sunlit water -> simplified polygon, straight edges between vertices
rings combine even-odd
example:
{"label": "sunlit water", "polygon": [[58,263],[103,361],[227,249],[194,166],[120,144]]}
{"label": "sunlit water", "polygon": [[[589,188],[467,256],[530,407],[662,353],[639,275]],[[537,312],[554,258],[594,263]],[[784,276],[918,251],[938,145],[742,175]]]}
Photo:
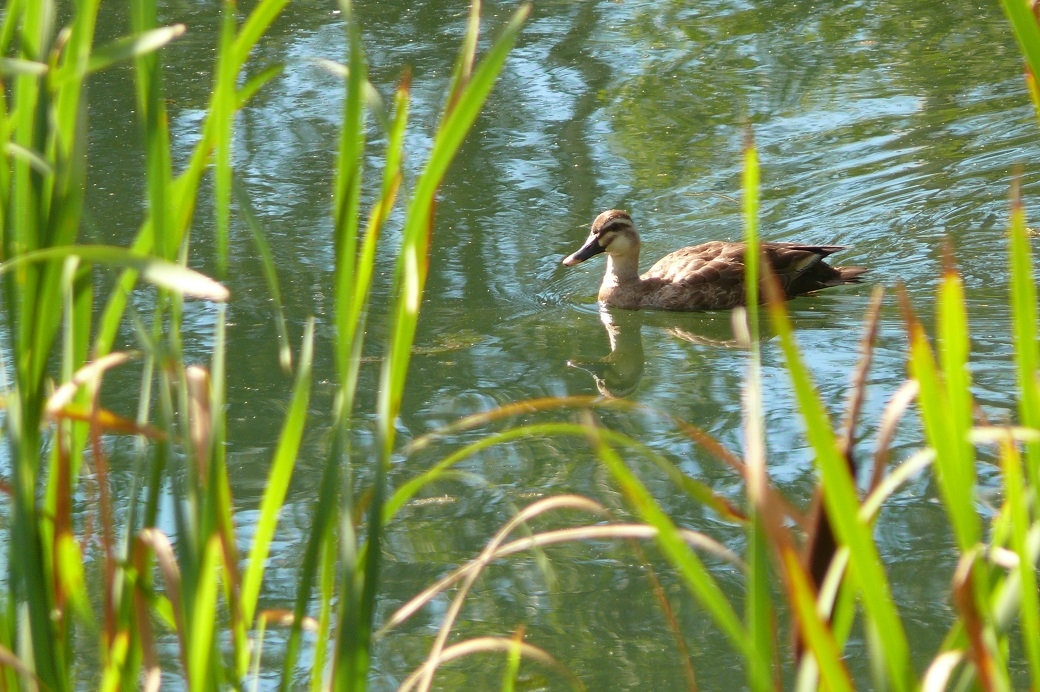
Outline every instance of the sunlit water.
{"label": "sunlit water", "polygon": [[[606,390],[699,425],[738,453],[742,445],[740,397],[747,356],[732,345],[727,315],[619,315],[626,361],[606,376],[599,362],[611,349],[593,298],[603,269],[601,257],[569,270],[559,260],[582,242],[592,217],[612,206],[629,210],[643,234],[644,263],[686,244],[741,236],[739,192],[744,133],[753,132],[762,160],[762,234],[769,239],[848,245],[839,263],[871,266],[870,281],[891,289],[903,282],[927,324],[945,242],[952,242],[969,291],[977,396],[991,416],[1007,417],[1013,407],[1004,238],[1013,165],[1025,164],[1026,199],[1036,187],[1030,167],[1040,139],[1025,93],[1018,54],[996,3],[701,2],[540,2],[441,194],[427,294],[399,430],[403,442],[474,412],[533,397],[598,393],[596,372]],[[265,43],[257,62],[284,61],[286,71],[238,119],[236,162],[277,258],[287,311],[296,336],[309,315],[317,315],[319,338],[311,424],[268,573],[264,604],[289,607],[323,460],[332,388],[330,190],[342,85],[311,59],[344,57],[343,23],[330,3],[295,3]],[[550,652],[594,689],[676,689],[685,684],[674,640],[653,598],[642,560],[626,545],[595,544],[553,549],[551,581],[528,555],[495,566],[479,581],[458,627],[458,636],[507,635],[524,625],[528,641]],[[583,441],[556,438],[493,448],[461,465],[475,480],[435,488],[444,500],[410,505],[389,528],[380,617],[477,552],[500,525],[533,498],[570,492],[591,496],[624,514],[624,502]],[[230,463],[243,538],[247,540],[291,382],[278,369],[273,317],[247,228],[236,226],[232,240],[229,318]],[[412,176],[424,160],[465,20],[464,2],[359,2],[373,81],[388,96],[405,65],[412,67],[413,125],[407,144]],[[884,512],[876,534],[920,664],[930,659],[950,622],[947,592],[954,558],[933,481],[924,475],[898,492]],[[129,69],[101,74],[94,88],[91,199],[94,237],[125,242],[139,223],[141,183]],[[833,416],[842,414],[870,285],[837,289],[789,304],[806,359]],[[217,29],[215,7],[171,2],[164,21],[186,21],[189,33],[168,51],[172,125],[185,153],[198,132]],[[778,486],[800,504],[812,495],[813,466],[775,342],[762,343],[770,470]],[[703,690],[744,680],[741,662],[655,553],[646,548],[683,629]],[[602,421],[668,456],[686,472],[740,502],[741,482],[658,414],[603,414]],[[859,439],[868,451],[884,405],[905,376],[904,324],[889,290]],[[447,604],[441,599],[377,645],[373,689],[393,689],[422,659]],[[682,525],[706,531],[740,551],[742,533],[670,486],[642,460],[633,460],[657,498]],[[497,685],[497,670],[482,657],[449,666],[439,679],[443,689],[481,689]],[[398,217],[380,264],[369,339],[371,354],[378,355]],[[403,482],[483,430],[451,439],[394,467],[392,482]],[[370,449],[376,365],[363,366],[358,459]],[[212,315],[197,307],[186,321],[186,343],[194,358],[204,359],[212,338]],[[905,457],[918,443],[917,427],[908,419],[896,440],[895,458]],[[208,212],[197,223],[198,266],[210,265]],[[847,663],[861,681],[868,679],[861,640],[855,640]],[[484,11],[492,30],[510,14],[513,4],[493,3]],[[718,576],[739,603],[742,581],[722,566]],[[988,486],[996,471],[982,464],[979,479]]]}

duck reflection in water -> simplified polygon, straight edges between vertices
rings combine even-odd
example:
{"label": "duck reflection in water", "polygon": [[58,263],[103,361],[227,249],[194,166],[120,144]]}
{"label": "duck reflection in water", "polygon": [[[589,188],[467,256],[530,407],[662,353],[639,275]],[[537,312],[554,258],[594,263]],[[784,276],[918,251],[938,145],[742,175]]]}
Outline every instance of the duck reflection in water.
{"label": "duck reflection in water", "polygon": [[[590,234],[582,247],[561,261],[564,266],[575,266],[602,252],[607,255],[606,271],[598,293],[601,320],[610,338],[611,354],[598,361],[569,361],[568,365],[583,369],[593,375],[600,393],[605,396],[624,397],[633,393],[643,373],[644,357],[641,336],[641,326],[650,319],[675,336],[691,343],[724,346],[736,346],[729,320],[703,319],[692,329],[673,324],[661,324],[662,311],[699,312],[740,308],[745,305],[744,243],[714,241],[680,249],[660,259],[646,273],[639,274],[640,237],[629,213],[614,209],[603,212],[593,221]],[[865,267],[834,267],[824,260],[844,247],[765,242],[760,244],[763,259],[769,267],[786,300],[834,286],[861,283]],[[699,331],[706,326],[710,334]]]}
{"label": "duck reflection in water", "polygon": [[664,329],[668,333],[688,343],[718,347],[734,347],[738,346],[728,319],[705,316],[682,321],[682,325],[677,324],[676,316],[665,313],[649,313],[627,310],[613,310],[601,305],[599,315],[608,336],[611,351],[608,355],[598,359],[572,359],[567,362],[568,366],[585,371],[592,376],[601,395],[610,398],[624,398],[634,393],[644,372],[645,358],[642,340],[642,327],[647,324]]}

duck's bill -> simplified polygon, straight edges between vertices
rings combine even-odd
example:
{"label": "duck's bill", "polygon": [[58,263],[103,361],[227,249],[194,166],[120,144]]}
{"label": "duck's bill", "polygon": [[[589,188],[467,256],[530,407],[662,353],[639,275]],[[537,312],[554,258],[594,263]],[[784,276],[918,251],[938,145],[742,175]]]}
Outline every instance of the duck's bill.
{"label": "duck's bill", "polygon": [[562,260],[562,264],[569,266],[573,266],[605,251],[598,241],[598,237],[591,234],[585,244],[577,251]]}

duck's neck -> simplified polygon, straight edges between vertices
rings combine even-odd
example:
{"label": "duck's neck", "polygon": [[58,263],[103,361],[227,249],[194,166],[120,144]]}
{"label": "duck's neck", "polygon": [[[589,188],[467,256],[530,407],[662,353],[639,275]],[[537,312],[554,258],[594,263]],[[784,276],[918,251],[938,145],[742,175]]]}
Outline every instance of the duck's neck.
{"label": "duck's neck", "polygon": [[614,285],[639,281],[638,260],[638,255],[629,255],[618,257],[608,254],[607,261],[607,267],[604,282],[611,281]]}

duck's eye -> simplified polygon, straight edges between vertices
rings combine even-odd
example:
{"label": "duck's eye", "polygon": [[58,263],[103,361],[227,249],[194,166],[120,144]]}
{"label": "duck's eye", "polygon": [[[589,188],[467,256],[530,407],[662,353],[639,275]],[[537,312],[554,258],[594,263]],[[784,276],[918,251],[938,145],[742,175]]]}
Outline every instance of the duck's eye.
{"label": "duck's eye", "polygon": [[617,222],[613,222],[602,228],[599,235],[603,236],[609,233],[616,233],[622,230],[624,224]]}

